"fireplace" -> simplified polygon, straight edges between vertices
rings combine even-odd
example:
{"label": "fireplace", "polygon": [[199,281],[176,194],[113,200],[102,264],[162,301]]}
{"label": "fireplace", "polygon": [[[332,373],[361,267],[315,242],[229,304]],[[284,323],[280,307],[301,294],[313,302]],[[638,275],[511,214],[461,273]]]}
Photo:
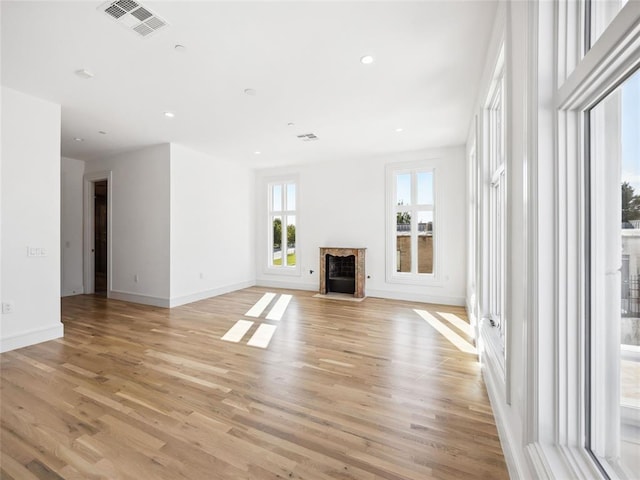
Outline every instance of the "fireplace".
{"label": "fireplace", "polygon": [[354,298],[364,298],[365,270],[365,248],[357,248],[320,247],[320,294],[339,293],[353,294]]}

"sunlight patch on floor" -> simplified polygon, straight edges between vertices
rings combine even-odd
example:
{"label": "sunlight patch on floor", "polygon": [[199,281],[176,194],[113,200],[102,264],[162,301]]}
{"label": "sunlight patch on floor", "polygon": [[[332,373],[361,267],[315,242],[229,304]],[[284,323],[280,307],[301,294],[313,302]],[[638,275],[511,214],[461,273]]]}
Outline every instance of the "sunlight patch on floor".
{"label": "sunlight patch on floor", "polygon": [[245,320],[238,320],[221,339],[227,341],[236,343],[240,341],[251,327],[254,322]]}
{"label": "sunlight patch on floor", "polygon": [[435,317],[430,313],[424,310],[414,309],[414,311],[442,335],[461,351],[466,353],[477,354],[476,348],[446,325]]}
{"label": "sunlight patch on floor", "polygon": [[[263,348],[267,348],[277,328],[275,325],[264,323],[259,325],[247,343],[248,346]],[[253,321],[245,320],[238,320],[224,335],[221,340],[237,343],[239,343],[255,323]],[[269,312],[266,316],[265,320],[276,321],[280,321],[285,313],[289,304],[292,299],[292,295],[282,294],[274,304]],[[259,318],[277,295],[277,294],[268,292],[263,295],[245,315],[247,317]]]}
{"label": "sunlight patch on floor", "polygon": [[268,292],[264,294],[262,298],[244,315],[250,317],[260,317],[265,308],[269,305],[272,300],[277,294]]}
{"label": "sunlight patch on floor", "polygon": [[458,316],[452,313],[440,312],[435,313],[446,320],[461,331],[469,336],[473,337],[473,331],[471,325],[467,322],[462,319]]}

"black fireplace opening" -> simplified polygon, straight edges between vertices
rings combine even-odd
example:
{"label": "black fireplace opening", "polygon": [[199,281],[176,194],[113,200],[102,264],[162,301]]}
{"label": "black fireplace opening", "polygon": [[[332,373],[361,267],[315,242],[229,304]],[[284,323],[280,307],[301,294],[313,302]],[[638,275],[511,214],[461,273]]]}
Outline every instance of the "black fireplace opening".
{"label": "black fireplace opening", "polygon": [[355,272],[356,268],[355,255],[343,256],[337,256],[326,254],[326,279],[327,293],[331,292],[351,294],[355,294]]}

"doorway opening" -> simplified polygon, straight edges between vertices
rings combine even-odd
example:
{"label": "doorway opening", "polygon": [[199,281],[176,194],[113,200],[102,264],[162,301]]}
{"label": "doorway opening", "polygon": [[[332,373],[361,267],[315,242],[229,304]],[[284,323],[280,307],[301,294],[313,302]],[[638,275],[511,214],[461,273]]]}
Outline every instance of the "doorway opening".
{"label": "doorway opening", "polygon": [[107,266],[108,260],[108,180],[102,180],[94,183],[94,220],[93,231],[94,247],[93,251],[94,255],[94,294],[102,296],[107,296],[108,274],[108,270]]}

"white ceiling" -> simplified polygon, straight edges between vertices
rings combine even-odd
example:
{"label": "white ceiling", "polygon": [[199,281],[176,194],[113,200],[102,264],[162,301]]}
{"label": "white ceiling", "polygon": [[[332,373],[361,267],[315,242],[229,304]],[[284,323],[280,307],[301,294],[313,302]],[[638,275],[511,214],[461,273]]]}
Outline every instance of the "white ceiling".
{"label": "white ceiling", "polygon": [[[496,6],[495,1],[357,1],[213,2],[203,1],[141,2],[170,24],[146,39],[124,28],[98,9],[102,2],[84,1],[1,1],[1,84],[62,105],[62,155],[88,161],[153,144],[175,142],[205,153],[258,168],[307,162],[360,158],[465,143]],[[296,135],[314,132],[318,141],[302,142]],[[83,68],[95,75],[86,81],[73,73]],[[358,60],[367,53],[375,57],[374,64],[364,65]],[[174,49],[176,43],[187,47],[182,54]],[[255,97],[244,94],[246,88],[256,89]],[[164,111],[176,112],[174,119],[165,118]]]}

